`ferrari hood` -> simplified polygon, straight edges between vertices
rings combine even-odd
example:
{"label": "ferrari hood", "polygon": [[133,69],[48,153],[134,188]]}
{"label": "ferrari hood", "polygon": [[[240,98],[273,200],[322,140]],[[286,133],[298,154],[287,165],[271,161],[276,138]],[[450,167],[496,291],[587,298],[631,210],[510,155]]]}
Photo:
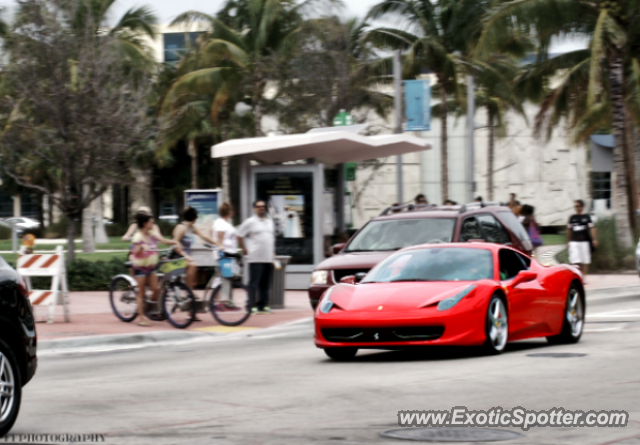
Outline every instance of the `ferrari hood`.
{"label": "ferrari hood", "polygon": [[455,295],[475,283],[473,282],[399,282],[397,283],[374,283],[354,285],[341,284],[334,287],[331,293],[331,300],[342,309],[348,311],[377,311],[380,305],[389,310],[410,310],[435,304],[442,300]]}

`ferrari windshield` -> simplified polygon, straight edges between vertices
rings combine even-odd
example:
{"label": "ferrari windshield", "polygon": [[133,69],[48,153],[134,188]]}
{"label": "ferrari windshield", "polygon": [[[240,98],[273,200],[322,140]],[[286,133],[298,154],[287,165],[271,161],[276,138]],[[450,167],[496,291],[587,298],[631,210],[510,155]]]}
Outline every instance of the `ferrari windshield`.
{"label": "ferrari windshield", "polygon": [[420,219],[404,219],[372,221],[363,228],[348,245],[346,252],[390,251],[427,243],[434,243],[451,242],[456,219],[452,218],[424,218]]}
{"label": "ferrari windshield", "polygon": [[471,281],[493,278],[493,263],[492,252],[484,249],[470,248],[455,248],[451,247],[441,248],[433,247],[396,253],[377,265],[365,278],[362,283],[384,282],[382,283],[414,281]]}

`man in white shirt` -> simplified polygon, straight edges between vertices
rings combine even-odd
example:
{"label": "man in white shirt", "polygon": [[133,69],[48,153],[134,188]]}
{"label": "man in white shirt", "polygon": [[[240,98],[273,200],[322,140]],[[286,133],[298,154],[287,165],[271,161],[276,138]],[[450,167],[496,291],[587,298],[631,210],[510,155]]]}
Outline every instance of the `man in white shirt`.
{"label": "man in white shirt", "polygon": [[275,254],[275,231],[273,222],[268,215],[266,201],[259,200],[254,203],[255,215],[244,221],[237,231],[238,241],[245,256],[245,261],[249,266],[249,294],[251,302],[254,306],[252,310],[253,314],[267,314],[271,313],[269,306],[269,294],[273,272],[273,265]]}

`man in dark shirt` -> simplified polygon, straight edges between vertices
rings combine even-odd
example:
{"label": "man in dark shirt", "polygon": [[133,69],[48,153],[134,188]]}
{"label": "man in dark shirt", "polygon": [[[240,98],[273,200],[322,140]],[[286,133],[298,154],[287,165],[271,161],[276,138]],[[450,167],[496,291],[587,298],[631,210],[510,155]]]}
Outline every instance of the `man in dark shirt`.
{"label": "man in dark shirt", "polygon": [[591,262],[591,246],[597,248],[597,235],[595,227],[589,215],[584,213],[584,202],[581,200],[576,200],[574,206],[576,213],[569,220],[567,231],[567,237],[569,248],[569,259],[571,264],[578,265],[585,279],[588,272],[588,267]]}

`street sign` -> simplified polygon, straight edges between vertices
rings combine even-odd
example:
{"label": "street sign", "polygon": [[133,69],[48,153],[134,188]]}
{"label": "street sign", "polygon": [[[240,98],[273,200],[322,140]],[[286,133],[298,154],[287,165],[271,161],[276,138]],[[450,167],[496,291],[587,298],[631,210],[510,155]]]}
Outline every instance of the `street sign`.
{"label": "street sign", "polygon": [[349,126],[354,124],[353,118],[349,113],[344,110],[341,110],[339,114],[334,118],[333,122],[333,126]]}
{"label": "street sign", "polygon": [[429,80],[413,80],[409,81],[405,81],[405,113],[407,125],[406,128],[407,131],[430,131],[431,115],[431,89]]}
{"label": "street sign", "polygon": [[356,171],[357,163],[354,162],[344,163],[344,176],[346,181],[355,181],[356,179]]}

